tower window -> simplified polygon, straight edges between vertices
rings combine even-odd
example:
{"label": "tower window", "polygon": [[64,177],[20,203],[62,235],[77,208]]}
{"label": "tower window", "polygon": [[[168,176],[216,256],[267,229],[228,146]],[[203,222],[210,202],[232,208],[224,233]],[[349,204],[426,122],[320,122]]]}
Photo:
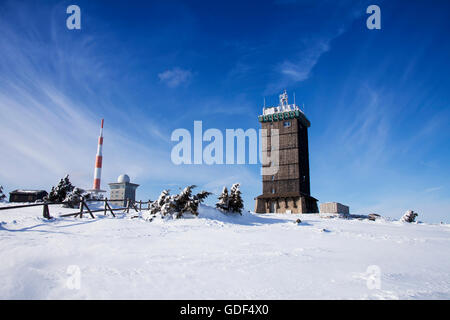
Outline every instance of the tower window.
{"label": "tower window", "polygon": [[290,127],[291,126],[291,122],[290,121],[286,121],[283,123],[284,127]]}

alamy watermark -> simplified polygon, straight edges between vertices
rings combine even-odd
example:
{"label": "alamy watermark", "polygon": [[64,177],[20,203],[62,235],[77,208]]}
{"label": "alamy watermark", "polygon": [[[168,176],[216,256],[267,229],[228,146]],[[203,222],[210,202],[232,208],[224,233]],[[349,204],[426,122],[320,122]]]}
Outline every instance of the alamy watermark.
{"label": "alamy watermark", "polygon": [[[77,5],[69,5],[66,10],[66,13],[71,15],[66,19],[66,25],[69,30],[75,30],[73,29],[80,30],[81,28],[81,8]],[[369,30],[377,29],[377,30],[381,29],[381,8],[377,5],[371,5],[366,8],[366,13],[371,15],[366,19],[366,25]]]}
{"label": "alamy watermark", "polygon": [[79,266],[77,265],[71,265],[67,268],[66,272],[69,276],[66,281],[66,287],[71,290],[80,290],[81,288],[81,270]]}
{"label": "alamy watermark", "polygon": [[367,267],[366,274],[367,278],[366,279],[366,284],[368,289],[370,290],[381,289],[381,269],[379,266],[375,265],[371,265]]}
{"label": "alamy watermark", "polygon": [[377,5],[370,5],[369,7],[368,5],[366,12],[367,14],[371,14],[367,19],[366,21],[366,25],[369,30],[377,29],[377,30],[381,29],[381,10],[379,6]]}
{"label": "alamy watermark", "polygon": [[[279,168],[279,129],[273,129],[270,130],[264,129],[257,130],[252,128],[246,130],[240,129],[225,129],[225,138],[221,130],[215,128],[211,128],[203,132],[203,125],[202,121],[194,121],[193,138],[189,130],[181,128],[174,130],[171,135],[171,141],[178,142],[172,149],[171,154],[171,159],[173,163],[177,165],[184,164],[205,164],[209,165],[218,164],[253,164],[262,163],[262,175],[273,175],[277,173]],[[204,147],[204,142],[208,143]]]}
{"label": "alamy watermark", "polygon": [[79,6],[77,5],[71,5],[67,7],[66,12],[66,13],[71,15],[66,19],[66,25],[69,30],[73,30],[75,29],[80,30],[81,28],[81,10]]}

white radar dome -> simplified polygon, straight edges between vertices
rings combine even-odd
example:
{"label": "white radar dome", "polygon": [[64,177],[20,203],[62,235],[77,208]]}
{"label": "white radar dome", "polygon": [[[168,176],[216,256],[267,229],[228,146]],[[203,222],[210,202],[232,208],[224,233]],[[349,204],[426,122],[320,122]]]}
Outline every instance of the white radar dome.
{"label": "white radar dome", "polygon": [[118,183],[129,183],[130,181],[130,179],[128,175],[127,174],[123,174],[119,176],[117,180]]}

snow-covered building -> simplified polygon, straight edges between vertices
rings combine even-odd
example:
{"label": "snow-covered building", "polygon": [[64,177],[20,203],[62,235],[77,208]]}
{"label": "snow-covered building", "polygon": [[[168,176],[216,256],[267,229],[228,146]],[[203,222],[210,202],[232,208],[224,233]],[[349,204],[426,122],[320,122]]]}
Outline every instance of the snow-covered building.
{"label": "snow-covered building", "polygon": [[23,190],[21,189],[10,192],[10,195],[9,202],[34,202],[38,200],[44,200],[42,199],[48,195],[48,193],[44,190]]}
{"label": "snow-covered building", "polygon": [[345,214],[350,214],[349,207],[340,203],[334,202],[329,202],[327,203],[321,203],[320,206],[320,213],[330,213]]}
{"label": "snow-covered building", "polygon": [[[279,96],[280,100],[279,105],[275,107],[264,107],[262,114],[258,117],[262,127],[267,143],[263,147],[262,154],[271,154],[276,150],[279,155],[277,173],[268,175],[263,173],[263,193],[256,198],[255,213],[318,213],[317,200],[310,195],[309,150],[308,152],[308,127],[310,127],[310,123],[302,110],[295,104],[288,104],[288,97],[286,90]],[[272,136],[276,137],[277,134],[279,138],[278,147],[272,144]],[[263,168],[272,166],[272,163],[263,164]]]}
{"label": "snow-covered building", "polygon": [[111,189],[110,196],[111,203],[115,205],[122,206],[126,205],[127,200],[135,201],[136,190],[139,185],[130,182],[130,177],[126,174],[121,174],[118,178],[116,183],[109,183],[110,189]]}

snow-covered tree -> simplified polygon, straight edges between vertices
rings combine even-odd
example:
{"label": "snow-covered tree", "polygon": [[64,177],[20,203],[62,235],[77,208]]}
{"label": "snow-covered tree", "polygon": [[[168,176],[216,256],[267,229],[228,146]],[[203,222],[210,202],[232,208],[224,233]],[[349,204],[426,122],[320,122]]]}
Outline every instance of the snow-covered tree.
{"label": "snow-covered tree", "polygon": [[418,214],[411,210],[409,210],[402,216],[401,221],[410,223],[415,222],[415,220],[418,215]]}
{"label": "snow-covered tree", "polygon": [[216,204],[216,208],[220,209],[220,210],[228,212],[229,210],[229,195],[228,190],[226,186],[224,186],[221,194],[218,199],[219,200]]}
{"label": "snow-covered tree", "polygon": [[199,204],[205,200],[211,193],[206,191],[203,191],[192,196],[192,189],[196,188],[195,184],[184,188],[181,193],[173,197],[173,208],[176,218],[182,217],[184,213],[190,213],[196,216],[198,215],[198,210]]}
{"label": "snow-covered tree", "polygon": [[239,213],[242,214],[243,205],[243,201],[241,196],[240,187],[240,183],[236,183],[231,186],[230,193],[228,193],[228,189],[224,186],[223,190],[221,194],[218,199],[219,200],[216,204],[216,208],[217,208],[223,212]]}
{"label": "snow-covered tree", "polygon": [[72,184],[69,179],[69,175],[67,175],[62,179],[61,179],[57,186],[52,188],[50,192],[47,197],[47,200],[51,202],[61,202],[65,200],[68,194],[72,192],[75,188]]}
{"label": "snow-covered tree", "polygon": [[6,197],[4,193],[3,192],[3,186],[0,185],[0,201],[3,201]]}
{"label": "snow-covered tree", "polygon": [[197,216],[198,214],[198,208],[201,202],[202,203],[210,194],[211,196],[211,193],[206,191],[201,191],[195,195],[187,201],[186,210],[192,214]]}
{"label": "snow-covered tree", "polygon": [[173,205],[174,211],[181,215],[182,215],[182,213],[187,211],[189,206],[189,201],[191,200],[192,196],[192,189],[196,187],[193,184],[192,186],[188,186],[183,189],[178,195],[174,196],[173,200],[174,200]]}
{"label": "snow-covered tree", "polygon": [[230,190],[229,203],[229,211],[232,212],[239,213],[241,214],[243,207],[244,207],[242,197],[241,198],[240,184],[238,183],[234,183],[236,184],[233,184]]}
{"label": "snow-covered tree", "polygon": [[194,215],[198,215],[198,207],[200,203],[204,201],[210,194],[209,192],[203,191],[195,195],[192,195],[192,189],[196,187],[195,185],[185,187],[178,195],[170,195],[169,190],[164,190],[160,195],[158,199],[151,203],[150,208],[150,214],[154,216],[159,214],[163,217],[168,217],[181,218],[184,213],[190,213]]}

